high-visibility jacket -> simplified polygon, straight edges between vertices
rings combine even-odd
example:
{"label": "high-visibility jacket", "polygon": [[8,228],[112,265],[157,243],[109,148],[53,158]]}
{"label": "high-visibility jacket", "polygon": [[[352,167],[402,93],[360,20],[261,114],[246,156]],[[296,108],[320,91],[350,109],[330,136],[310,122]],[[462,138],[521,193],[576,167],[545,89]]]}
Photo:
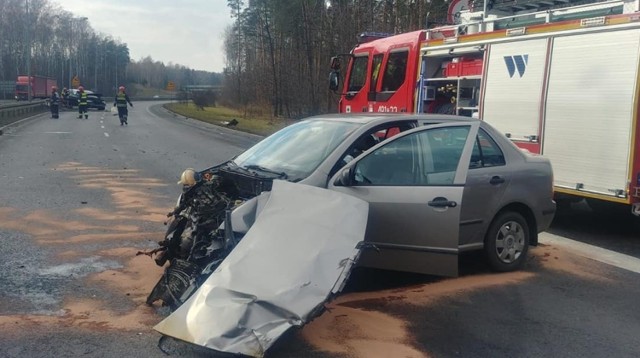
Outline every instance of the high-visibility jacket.
{"label": "high-visibility jacket", "polygon": [[121,92],[116,95],[115,102],[117,107],[127,107],[127,103],[131,103],[129,98],[127,94],[123,92]]}
{"label": "high-visibility jacket", "polygon": [[81,92],[79,98],[79,105],[84,105],[84,106],[88,105],[88,96],[86,92]]}

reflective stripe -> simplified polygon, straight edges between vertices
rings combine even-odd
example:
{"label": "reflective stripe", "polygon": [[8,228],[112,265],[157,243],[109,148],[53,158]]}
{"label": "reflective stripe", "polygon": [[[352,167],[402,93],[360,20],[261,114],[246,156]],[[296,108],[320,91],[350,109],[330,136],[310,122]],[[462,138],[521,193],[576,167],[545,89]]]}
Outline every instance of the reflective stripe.
{"label": "reflective stripe", "polygon": [[79,103],[79,105],[87,105],[88,103],[88,98],[87,94],[83,92],[80,96]]}
{"label": "reflective stripe", "polygon": [[117,107],[127,107],[126,94],[122,93],[118,93],[116,96],[116,101]]}

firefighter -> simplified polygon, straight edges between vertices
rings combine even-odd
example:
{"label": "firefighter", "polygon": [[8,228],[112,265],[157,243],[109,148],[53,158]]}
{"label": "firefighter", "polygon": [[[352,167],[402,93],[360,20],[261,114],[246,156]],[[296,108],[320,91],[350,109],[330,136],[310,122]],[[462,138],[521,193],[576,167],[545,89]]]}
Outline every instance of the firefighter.
{"label": "firefighter", "polygon": [[125,87],[120,85],[118,93],[115,98],[113,106],[117,106],[118,114],[120,121],[120,125],[128,125],[128,114],[127,103],[132,107],[134,107],[125,91]]}
{"label": "firefighter", "polygon": [[82,119],[84,113],[84,118],[88,120],[88,111],[87,113],[88,105],[88,96],[86,92],[84,90],[83,86],[79,86],[81,87],[78,87],[78,108],[79,114],[78,119]]}
{"label": "firefighter", "polygon": [[50,105],[51,117],[55,119],[59,118],[59,107],[60,97],[58,93],[57,88],[56,86],[52,86],[51,90],[51,94],[49,104]]}
{"label": "firefighter", "polygon": [[62,94],[61,92],[62,100],[62,104],[66,107],[68,108],[69,106],[69,102],[68,100],[70,92],[69,91],[66,87],[63,87]]}

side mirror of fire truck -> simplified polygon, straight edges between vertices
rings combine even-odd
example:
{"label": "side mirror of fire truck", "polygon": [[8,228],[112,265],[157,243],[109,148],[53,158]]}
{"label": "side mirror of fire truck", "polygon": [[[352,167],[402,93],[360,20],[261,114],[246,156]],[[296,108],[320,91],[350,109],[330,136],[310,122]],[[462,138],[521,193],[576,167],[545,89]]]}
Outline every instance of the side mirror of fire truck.
{"label": "side mirror of fire truck", "polygon": [[340,69],[340,60],[338,56],[333,56],[331,59],[331,63],[330,68],[335,71],[339,71]]}
{"label": "side mirror of fire truck", "polygon": [[339,78],[339,74],[336,70],[332,70],[329,77],[329,89],[332,91],[337,91],[339,88],[339,82],[340,82]]}
{"label": "side mirror of fire truck", "polygon": [[338,90],[339,88],[339,76],[340,66],[341,68],[340,60],[338,56],[333,56],[331,59],[330,67],[332,71],[331,71],[329,79],[329,89],[334,92]]}

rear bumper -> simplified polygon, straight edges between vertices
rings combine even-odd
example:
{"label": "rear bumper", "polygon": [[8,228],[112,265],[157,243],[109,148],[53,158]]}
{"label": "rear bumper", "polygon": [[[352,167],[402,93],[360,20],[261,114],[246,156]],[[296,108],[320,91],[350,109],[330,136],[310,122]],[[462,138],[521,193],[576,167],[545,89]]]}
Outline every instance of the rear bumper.
{"label": "rear bumper", "polygon": [[550,226],[555,216],[556,210],[556,203],[552,200],[550,205],[541,211],[540,217],[538,219],[538,232],[546,231]]}

